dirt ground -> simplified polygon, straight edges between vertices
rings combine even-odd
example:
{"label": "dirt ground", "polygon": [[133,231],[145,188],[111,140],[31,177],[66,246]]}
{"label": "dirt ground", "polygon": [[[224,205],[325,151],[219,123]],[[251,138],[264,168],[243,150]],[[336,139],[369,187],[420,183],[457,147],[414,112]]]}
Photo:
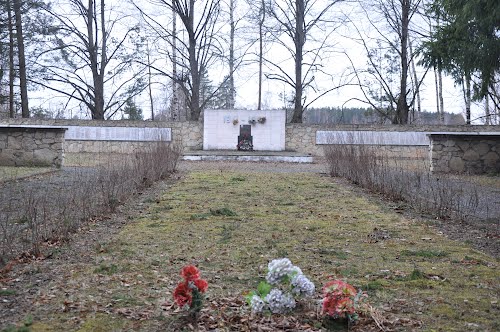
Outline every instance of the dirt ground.
{"label": "dirt ground", "polygon": [[[43,303],[53,303],[51,285],[67,285],[68,289],[73,286],[68,279],[68,272],[81,273],[79,266],[97,264],[96,252],[106,254],[108,246],[121,231],[134,220],[141,218],[148,214],[148,206],[150,202],[155,202],[178,181],[192,171],[227,172],[238,172],[252,175],[261,173],[272,174],[295,174],[299,177],[306,172],[328,177],[326,164],[245,163],[229,162],[181,162],[177,173],[168,181],[158,183],[120,207],[115,214],[104,217],[89,224],[72,236],[68,243],[48,243],[44,245],[45,258],[33,260],[28,257],[20,257],[16,264],[4,266],[0,278],[0,330],[11,324],[18,324],[23,321],[30,326],[29,315],[34,305],[40,308]],[[378,206],[384,211],[392,211],[435,228],[437,232],[451,239],[463,242],[491,256],[493,260],[498,260],[500,252],[499,237],[499,221],[483,223],[458,223],[451,220],[433,220],[432,216],[418,214],[402,205],[387,201],[382,197],[367,192],[340,179],[332,179],[337,185],[346,186],[353,195],[361,197]],[[43,184],[44,175],[23,180],[26,185]],[[67,307],[56,310],[71,311],[72,302],[68,294]],[[41,309],[38,315],[53,312],[56,308]],[[52,185],[58,185],[53,173],[49,177]],[[471,324],[471,330],[475,330],[475,326]],[[79,317],[74,316],[76,324]],[[86,330],[94,330],[91,326]]]}

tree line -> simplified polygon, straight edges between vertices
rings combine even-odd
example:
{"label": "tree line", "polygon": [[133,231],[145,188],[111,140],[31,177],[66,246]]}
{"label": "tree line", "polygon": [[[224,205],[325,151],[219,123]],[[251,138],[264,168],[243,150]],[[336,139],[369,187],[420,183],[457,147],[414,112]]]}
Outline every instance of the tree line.
{"label": "tree line", "polygon": [[[133,103],[137,95],[148,96],[151,118],[159,117],[157,103],[152,86],[162,93],[169,119],[198,121],[205,108],[234,108],[236,95],[235,78],[257,81],[258,87],[255,103],[258,109],[264,108],[263,83],[265,79],[284,85],[283,106],[291,111],[291,122],[304,122],[308,111],[316,101],[334,91],[355,85],[361,93],[353,99],[366,104],[373,116],[384,123],[407,124],[422,118],[421,95],[423,81],[426,75],[435,75],[436,116],[444,124],[446,115],[442,87],[443,75],[450,75],[463,90],[466,123],[471,124],[471,102],[481,102],[484,106],[484,120],[486,124],[498,123],[500,116],[500,4],[494,0],[328,0],[149,0],[141,2],[122,0],[64,0],[51,3],[44,0],[0,0],[0,110],[10,117],[30,117],[28,93],[33,90],[45,89],[65,98],[63,108],[75,105],[95,119],[112,119],[125,110],[130,118],[142,119],[142,111]],[[335,41],[345,34],[364,50],[365,63],[360,66],[359,55],[339,48]],[[345,68],[335,68],[341,57],[351,63]],[[30,112],[40,115],[44,112],[35,107]]]}

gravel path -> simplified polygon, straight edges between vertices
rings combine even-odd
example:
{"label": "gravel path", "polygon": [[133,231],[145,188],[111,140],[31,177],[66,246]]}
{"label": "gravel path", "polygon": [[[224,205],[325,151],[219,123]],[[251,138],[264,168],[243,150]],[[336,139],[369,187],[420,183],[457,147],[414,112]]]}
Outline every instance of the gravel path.
{"label": "gravel path", "polygon": [[280,173],[327,173],[328,171],[327,165],[321,161],[314,163],[292,163],[270,162],[245,162],[223,161],[205,161],[201,162],[197,161],[180,161],[178,168],[181,171],[218,170],[222,172],[227,171],[233,171],[257,173],[261,172]]}

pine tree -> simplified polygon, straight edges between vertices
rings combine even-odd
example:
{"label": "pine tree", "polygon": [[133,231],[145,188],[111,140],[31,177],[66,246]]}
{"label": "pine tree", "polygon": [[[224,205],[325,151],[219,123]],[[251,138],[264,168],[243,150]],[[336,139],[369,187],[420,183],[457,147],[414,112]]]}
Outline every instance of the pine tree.
{"label": "pine tree", "polygon": [[[442,20],[440,25],[432,34],[432,39],[424,44],[424,58],[423,63],[428,66],[434,66],[440,60],[444,71],[452,75],[456,82],[464,86],[467,123],[470,124],[470,107],[471,99],[482,100],[488,93],[488,89],[495,84],[495,75],[498,75],[500,68],[500,37],[498,33],[500,26],[500,3],[496,0],[434,0],[430,11]],[[473,78],[474,74],[479,77],[479,83],[474,85]]]}

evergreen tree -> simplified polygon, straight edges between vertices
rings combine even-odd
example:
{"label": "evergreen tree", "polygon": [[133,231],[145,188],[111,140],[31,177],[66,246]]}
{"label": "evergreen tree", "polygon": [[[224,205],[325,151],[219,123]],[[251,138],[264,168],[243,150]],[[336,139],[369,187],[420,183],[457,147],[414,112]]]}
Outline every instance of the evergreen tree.
{"label": "evergreen tree", "polygon": [[423,49],[424,58],[423,63],[428,66],[433,66],[439,63],[443,66],[444,71],[452,75],[456,82],[464,87],[466,99],[466,109],[467,123],[470,123],[471,86],[475,74],[479,79],[479,83],[474,86],[473,99],[482,100],[488,93],[488,89],[495,85],[495,75],[499,75],[500,65],[500,36],[498,32],[500,28],[500,3],[496,0],[434,0],[430,12],[441,19],[441,24],[432,34],[430,41],[426,42]]}
{"label": "evergreen tree", "polygon": [[143,114],[142,109],[138,107],[132,99],[127,99],[124,106],[122,111],[127,116],[126,120],[143,120]]}
{"label": "evergreen tree", "polygon": [[231,86],[230,76],[226,76],[223,81],[214,97],[213,104],[213,108],[218,109],[233,109],[234,107],[235,93],[235,89]]}
{"label": "evergreen tree", "polygon": [[201,104],[201,110],[214,107],[214,97],[216,93],[213,84],[208,75],[208,72],[205,70],[201,73],[200,77],[199,100],[201,101],[200,106]]}

